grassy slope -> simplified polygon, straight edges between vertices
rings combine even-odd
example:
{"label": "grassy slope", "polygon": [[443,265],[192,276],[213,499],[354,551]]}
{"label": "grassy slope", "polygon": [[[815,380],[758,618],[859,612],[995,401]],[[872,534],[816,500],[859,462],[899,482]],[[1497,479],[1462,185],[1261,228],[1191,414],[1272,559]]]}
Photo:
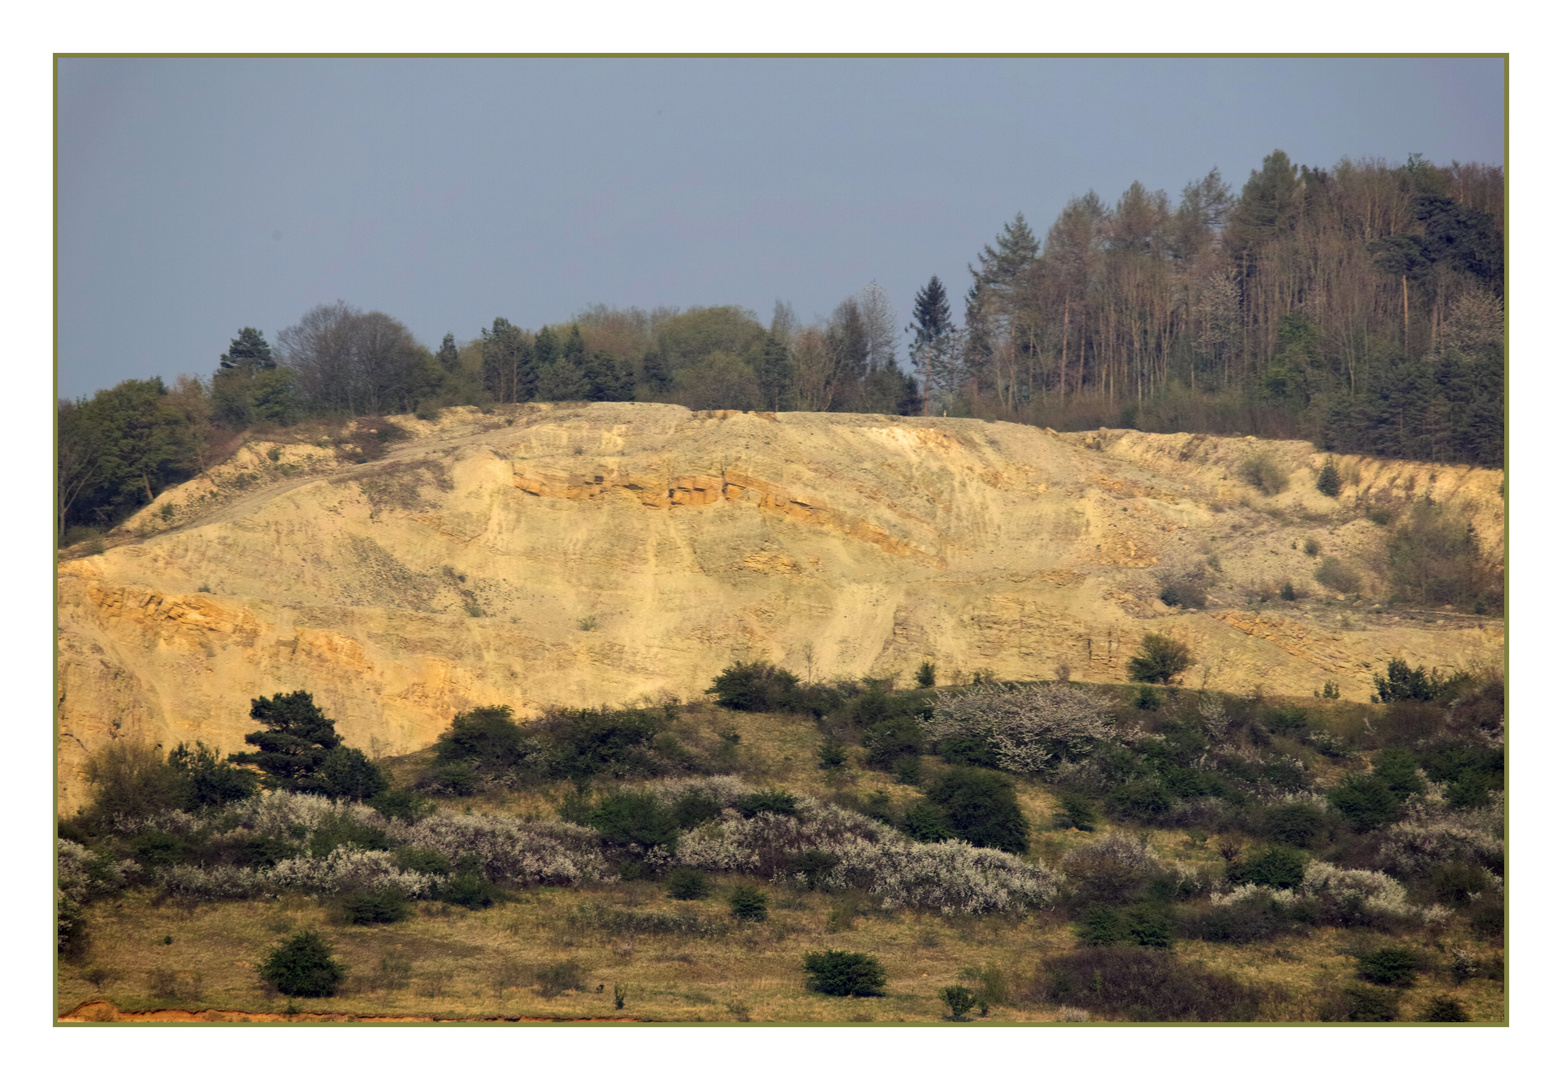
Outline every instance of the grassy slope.
{"label": "grassy slope", "polygon": [[[937,1021],[944,1013],[937,991],[948,984],[982,985],[972,969],[997,968],[1010,984],[1009,1001],[992,1009],[987,1022],[1055,1021],[1059,1009],[1029,988],[1043,960],[1076,948],[1075,932],[1060,911],[1023,916],[951,917],[915,911],[880,912],[866,896],[795,892],[770,886],[771,918],[762,924],[736,924],[728,917],[725,896],[742,877],[713,874],[716,887],[705,901],[673,902],[657,882],[636,881],[575,888],[537,888],[481,913],[424,901],[411,920],[383,927],[333,925],[326,905],[302,897],[193,905],[158,904],[146,890],[91,906],[92,948],[82,961],[60,960],[56,1002],[62,1015],[92,1000],[108,1000],[126,1012],[176,1007],[278,1014],[289,1004],[264,985],[256,970],[274,944],[302,929],[320,929],[351,973],[343,992],[330,999],[297,1002],[298,1008],[365,1017],[633,1019],[680,1022],[782,1022]],[[1481,960],[1502,956],[1500,947],[1452,929],[1439,937],[1318,928],[1243,947],[1179,939],[1174,954],[1264,991],[1263,1021],[1310,1021],[1321,997],[1353,981],[1354,954],[1394,942],[1439,958],[1455,943],[1473,946]],[[809,720],[789,715],[737,714],[691,704],[672,729],[686,744],[719,760],[750,783],[819,796],[885,790],[899,806],[919,793],[863,766],[861,748],[849,748],[850,768],[832,779],[814,765],[820,732]],[[884,998],[836,999],[805,991],[802,954],[822,948],[867,952],[881,959],[889,979]],[[1475,1021],[1502,1022],[1505,1008],[1502,983],[1483,977],[1456,987],[1439,964],[1402,997],[1401,1018],[1413,1019],[1433,996],[1452,993],[1463,1001]],[[1018,777],[1019,800],[1032,826],[1032,855],[1052,866],[1072,848],[1118,828],[1105,823],[1095,835],[1049,829],[1057,794],[1039,781]],[[700,915],[720,936],[604,933],[589,910],[601,908]],[[486,811],[550,818],[569,785],[562,784],[500,796],[453,800],[444,812]],[[1178,831],[1135,827],[1160,857],[1204,864],[1216,875],[1224,867],[1215,840]],[[547,998],[534,988],[535,969],[567,959],[584,968],[586,989]],[[387,763],[400,781],[427,763],[427,751]],[[1333,718],[1338,726],[1358,722],[1352,711],[1342,708]],[[614,984],[627,989],[625,1009],[614,1010]],[[386,978],[381,966],[406,967],[404,979]],[[740,732],[737,746],[723,746],[723,730]]]}

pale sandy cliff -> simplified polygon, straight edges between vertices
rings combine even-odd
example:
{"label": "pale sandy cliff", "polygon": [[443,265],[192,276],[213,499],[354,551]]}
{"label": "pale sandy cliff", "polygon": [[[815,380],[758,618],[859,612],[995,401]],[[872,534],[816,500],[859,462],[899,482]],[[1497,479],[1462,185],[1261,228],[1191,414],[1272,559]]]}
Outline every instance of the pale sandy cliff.
{"label": "pale sandy cliff", "polygon": [[[1442,668],[1500,665],[1505,637],[1501,619],[1372,609],[1385,530],[1363,516],[1373,499],[1396,503],[1424,495],[1465,508],[1487,552],[1503,552],[1503,475],[1489,470],[1336,457],[1351,484],[1333,501],[1313,487],[1324,456],[1306,444],[1117,431],[1074,435],[986,421],[821,414],[693,413],[675,405],[604,404],[448,411],[438,424],[397,417],[416,437],[371,464],[344,465],[318,445],[252,443],[221,469],[164,494],[123,529],[130,542],[60,564],[58,683],[61,806],[79,803],[83,757],[114,735],[240,749],[252,696],[307,688],[354,746],[396,753],[428,745],[461,709],[501,702],[528,716],[547,704],[617,704],[646,695],[696,696],[733,657],[768,659],[815,678],[897,674],[904,680],[926,658],[945,676],[987,668],[1002,678],[1049,678],[1065,663],[1076,680],[1123,681],[1123,664],[1147,630],[1173,631],[1191,644],[1198,662],[1186,685],[1309,696],[1328,680],[1361,701],[1391,655]],[[1155,571],[1210,562],[1220,567],[1208,610],[1169,609],[1159,601]],[[1352,604],[1314,586],[1307,538],[1366,572],[1368,599]],[[1236,467],[1259,447],[1292,475],[1287,491],[1267,499],[1239,480]],[[1255,588],[1290,580],[1314,593],[1297,604],[1253,604]]]}

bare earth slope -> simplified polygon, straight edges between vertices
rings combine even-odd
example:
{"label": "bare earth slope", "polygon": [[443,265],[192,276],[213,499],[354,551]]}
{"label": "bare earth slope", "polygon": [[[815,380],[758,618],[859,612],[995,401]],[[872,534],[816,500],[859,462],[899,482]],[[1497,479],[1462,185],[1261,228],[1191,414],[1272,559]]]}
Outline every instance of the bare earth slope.
{"label": "bare earth slope", "polygon": [[[399,753],[430,743],[457,711],[505,702],[525,716],[548,704],[601,704],[702,687],[736,656],[769,659],[816,678],[902,674],[930,658],[944,676],[987,668],[1001,678],[1044,678],[1066,663],[1075,680],[1122,681],[1124,661],[1147,629],[1178,633],[1199,658],[1189,685],[1307,695],[1333,680],[1346,698],[1365,699],[1390,656],[1447,668],[1501,663],[1502,621],[1433,613],[1374,613],[1372,603],[1328,596],[1312,584],[1308,537],[1363,570],[1371,596],[1385,531],[1364,517],[1367,506],[1422,496],[1465,507],[1487,551],[1502,552],[1502,474],[1483,470],[1337,457],[1351,483],[1336,501],[1313,489],[1323,457],[1306,444],[1115,431],[1066,435],[1008,423],[832,414],[694,413],[674,405],[523,406],[491,415],[453,409],[436,425],[398,417],[417,436],[377,462],[345,466],[316,446],[251,444],[226,466],[164,495],[125,526],[127,542],[59,566],[60,803],[77,804],[83,756],[115,734],[240,748],[252,696],[307,688],[353,745]],[[1221,567],[1207,611],[1169,609],[1159,601],[1155,571],[1210,562]],[[1292,476],[1289,490],[1267,499],[1237,479],[1237,465],[1260,446]],[[1302,602],[1257,604],[1252,597],[1286,579],[1314,591]]]}

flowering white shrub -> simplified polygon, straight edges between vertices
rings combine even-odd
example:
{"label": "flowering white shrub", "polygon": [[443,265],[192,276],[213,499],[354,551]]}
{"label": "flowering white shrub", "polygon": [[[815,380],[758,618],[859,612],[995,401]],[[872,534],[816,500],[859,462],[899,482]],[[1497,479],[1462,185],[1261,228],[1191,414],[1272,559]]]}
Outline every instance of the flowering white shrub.
{"label": "flowering white shrub", "polygon": [[341,845],[323,857],[305,857],[283,860],[262,874],[268,885],[275,890],[297,889],[313,893],[331,893],[355,889],[396,888],[406,896],[415,898],[430,895],[437,880],[431,875],[402,871],[397,866],[395,856],[387,851],[368,851]]}
{"label": "flowering white shrub", "polygon": [[1343,869],[1322,861],[1312,861],[1307,866],[1297,893],[1318,901],[1326,918],[1338,917],[1356,906],[1368,913],[1398,918],[1410,918],[1418,915],[1418,910],[1409,904],[1404,887],[1395,879],[1380,871]]}
{"label": "flowering white shrub", "polygon": [[1408,817],[1388,827],[1380,849],[1380,858],[1391,871],[1404,876],[1417,876],[1427,873],[1438,864],[1459,858],[1489,866],[1502,866],[1505,852],[1501,809],[1470,811],[1450,811],[1432,804],[1411,805]]}
{"label": "flowering white shrub", "polygon": [[1095,691],[1064,683],[1046,683],[1023,687],[989,684],[958,691],[940,691],[931,716],[921,726],[928,739],[936,740],[961,735],[987,740],[1002,767],[1022,772],[1040,772],[1065,760],[1086,756],[1096,745],[1112,736],[1109,714],[1110,701]]}
{"label": "flowering white shrub", "polygon": [[436,815],[415,824],[393,823],[387,830],[394,843],[433,848],[454,863],[465,857],[476,857],[485,876],[495,881],[509,881],[524,885],[544,884],[567,885],[605,880],[613,876],[599,849],[598,835],[589,828],[562,822],[526,822],[510,817],[484,814],[464,816]]}
{"label": "flowering white shrub", "polygon": [[176,835],[188,835],[196,831],[203,823],[200,818],[182,810],[174,809],[165,809],[144,817],[134,817],[117,814],[109,824],[109,831],[124,836],[136,836],[149,831],[165,832]]}
{"label": "flowering white shrub", "polygon": [[916,907],[955,913],[1018,911],[1043,906],[1056,897],[1058,876],[1008,853],[972,847],[961,840],[932,844],[915,843],[881,823],[857,813],[803,797],[798,800],[798,817],[761,813],[748,820],[734,814],[681,835],[674,862],[709,870],[765,874],[779,883],[787,881],[785,868],[800,851],[816,850],[836,860],[833,867],[815,876],[815,883],[826,888],[858,887],[878,897],[885,908]]}
{"label": "flowering white shrub", "polygon": [[58,839],[56,843],[58,874],[58,889],[73,901],[79,904],[95,897],[117,891],[123,887],[127,877],[138,869],[138,865],[133,859],[115,860],[108,856],[98,855],[81,845],[66,839]]}
{"label": "flowering white shrub", "polygon": [[734,807],[744,798],[757,790],[734,776],[723,775],[717,776],[673,777],[653,780],[645,784],[640,790],[655,797],[661,802],[671,805],[690,795],[700,795],[710,798],[722,807]]}
{"label": "flowering white shrub", "polygon": [[181,864],[159,869],[153,880],[166,895],[176,898],[191,899],[244,899],[274,895],[279,887],[273,885],[264,874],[251,869],[227,866],[203,867]]}
{"label": "flowering white shrub", "polygon": [[1151,852],[1147,838],[1132,836],[1125,832],[1113,832],[1069,852],[1062,863],[1066,872],[1072,868],[1101,863],[1110,864],[1130,873],[1143,874],[1158,872],[1163,868]]}
{"label": "flowering white shrub", "polygon": [[360,804],[350,802],[338,803],[325,796],[274,790],[259,793],[230,807],[237,824],[263,834],[287,837],[296,825],[311,833],[339,814],[362,818],[368,815],[377,825],[384,823],[376,812]]}

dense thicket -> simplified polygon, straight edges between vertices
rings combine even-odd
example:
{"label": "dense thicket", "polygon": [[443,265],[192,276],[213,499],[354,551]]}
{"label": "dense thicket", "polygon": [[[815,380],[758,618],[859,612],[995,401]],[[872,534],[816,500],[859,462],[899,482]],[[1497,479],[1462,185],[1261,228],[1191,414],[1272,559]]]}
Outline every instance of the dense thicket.
{"label": "dense thicket", "polygon": [[984,416],[1072,429],[1100,426],[1305,438],[1328,450],[1502,467],[1505,442],[1505,176],[1491,165],[1343,160],[1331,170],[1296,165],[1276,149],[1235,193],[1216,170],[1186,186],[1177,203],[1135,181],[1112,206],[1092,192],[1070,200],[1042,237],[1019,214],[977,255],[958,327],[945,283],[934,275],[911,301],[909,374],[899,366],[896,307],[876,282],[842,301],[828,318],[804,327],[788,304],[778,302],[768,327],[736,305],[643,311],[592,305],[568,323],[526,330],[499,316],[463,346],[449,333],[433,353],[393,317],[338,302],[315,307],[269,342],[259,329],[241,328],[209,379],[131,380],[86,399],[58,402],[56,532],[79,539],[118,523],[162,491],[219,461],[245,428],[310,419],[434,412],[444,406],[556,401],[656,401],[703,409],[753,409]]}

